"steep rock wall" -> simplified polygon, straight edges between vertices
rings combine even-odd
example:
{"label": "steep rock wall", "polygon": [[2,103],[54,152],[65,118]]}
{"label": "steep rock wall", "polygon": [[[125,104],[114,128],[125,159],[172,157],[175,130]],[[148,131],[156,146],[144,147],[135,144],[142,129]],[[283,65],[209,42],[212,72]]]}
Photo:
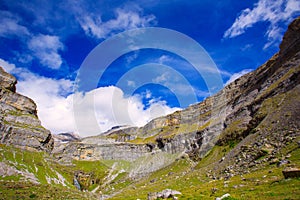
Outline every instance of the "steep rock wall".
{"label": "steep rock wall", "polygon": [[[300,33],[300,18],[297,18],[289,27],[280,46],[280,52],[276,54],[269,60],[256,70],[241,77],[226,86],[216,94],[206,99],[202,102],[191,106],[184,110],[176,112],[166,116],[155,119],[144,126],[139,128],[135,127],[120,129],[116,131],[111,131],[106,134],[93,137],[93,155],[102,155],[94,157],[96,159],[100,158],[107,159],[117,159],[134,160],[143,155],[149,151],[153,154],[160,152],[164,152],[173,154],[185,152],[193,158],[202,158],[215,144],[224,145],[232,141],[238,142],[242,140],[250,134],[257,132],[258,126],[262,123],[266,116],[262,109],[266,101],[277,95],[284,94],[299,87],[300,79]],[[84,139],[79,143],[70,145],[81,145],[86,149],[91,144]],[[108,138],[111,140],[109,146],[102,143]],[[75,154],[78,158],[87,159],[81,153]],[[130,157],[130,153],[135,156]],[[122,141],[122,145],[118,144]]]}
{"label": "steep rock wall", "polygon": [[31,99],[20,94],[16,93],[16,85],[17,81],[15,77],[7,73],[0,67],[0,143],[4,144],[13,145],[17,147],[24,148],[31,150],[40,150],[48,152],[51,152],[53,148],[53,139],[50,131],[41,126],[41,123],[37,116],[36,104]]}

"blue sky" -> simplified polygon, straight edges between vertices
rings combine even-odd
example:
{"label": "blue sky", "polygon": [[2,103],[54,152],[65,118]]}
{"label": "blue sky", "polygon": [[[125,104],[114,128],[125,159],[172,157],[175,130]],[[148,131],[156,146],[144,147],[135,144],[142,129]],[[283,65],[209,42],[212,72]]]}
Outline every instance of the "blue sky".
{"label": "blue sky", "polygon": [[[300,2],[296,0],[256,0],[242,1],[226,0],[220,1],[214,0],[188,1],[180,0],[166,1],[150,0],[128,1],[110,1],[106,0],[98,1],[18,1],[0,0],[0,40],[1,44],[0,55],[0,65],[18,78],[17,91],[34,99],[38,106],[38,113],[43,125],[54,133],[67,132],[77,132],[82,136],[93,135],[106,130],[115,125],[132,125],[141,126],[153,118],[170,113],[202,100],[210,95],[212,90],[207,86],[207,80],[200,75],[186,59],[179,56],[173,52],[151,48],[145,49],[136,49],[117,58],[105,69],[96,87],[84,92],[76,91],[78,80],[78,73],[84,61],[93,49],[110,38],[125,31],[141,28],[154,27],[166,28],[188,36],[202,46],[214,62],[216,66],[223,85],[248,72],[257,68],[279,50],[278,46],[289,23],[300,14]],[[80,111],[74,111],[74,98],[84,102]],[[146,84],[137,84],[139,78],[144,80],[149,75],[153,76],[150,82]],[[145,70],[149,63],[160,64],[158,68],[153,67],[152,72]],[[89,112],[93,115],[98,127],[89,124]],[[145,74],[139,75],[138,69]],[[182,49],[187,48],[182,43]],[[85,77],[87,82],[91,77]],[[133,89],[126,90],[127,86]]]}

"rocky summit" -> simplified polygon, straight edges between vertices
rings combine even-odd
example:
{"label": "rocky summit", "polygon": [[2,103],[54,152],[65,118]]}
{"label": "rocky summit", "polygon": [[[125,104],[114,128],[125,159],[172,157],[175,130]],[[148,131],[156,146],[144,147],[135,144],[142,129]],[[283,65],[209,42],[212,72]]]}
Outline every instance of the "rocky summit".
{"label": "rocky summit", "polygon": [[[228,84],[219,92],[199,103],[172,114],[154,119],[142,127],[118,126],[96,136],[82,138],[72,133],[65,133],[54,136],[54,141],[49,131],[42,127],[37,117],[36,106],[32,100],[15,92],[16,79],[0,69],[1,87],[1,111],[0,128],[1,132],[0,161],[1,168],[0,173],[0,193],[9,199],[25,199],[29,198],[44,199],[178,199],[297,199],[300,195],[300,181],[299,177],[300,157],[300,16],[289,25],[283,38],[279,52],[258,68]],[[29,150],[42,150],[48,152],[36,151],[20,151],[19,147]]]}
{"label": "rocky summit", "polygon": [[31,150],[40,150],[48,152],[52,151],[54,142],[51,135],[50,131],[41,126],[41,123],[37,116],[37,110],[36,105],[31,99],[20,94],[16,92],[16,87],[17,81],[15,77],[7,73],[0,67],[0,143],[28,149]]}

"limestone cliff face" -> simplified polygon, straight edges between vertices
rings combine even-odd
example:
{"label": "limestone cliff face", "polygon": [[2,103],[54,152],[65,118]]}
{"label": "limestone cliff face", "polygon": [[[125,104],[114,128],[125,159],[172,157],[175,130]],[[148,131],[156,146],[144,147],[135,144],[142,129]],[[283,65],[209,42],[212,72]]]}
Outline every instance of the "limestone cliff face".
{"label": "limestone cliff face", "polygon": [[[280,46],[280,51],[264,64],[256,70],[243,76],[224,87],[224,89],[200,103],[191,106],[184,110],[162,117],[153,120],[143,127],[128,127],[110,131],[104,134],[90,138],[85,138],[78,142],[69,144],[62,152],[63,155],[67,155],[77,159],[122,159],[132,161],[140,157],[151,154],[154,155],[162,152],[170,154],[174,154],[187,153],[190,157],[195,159],[203,157],[215,145],[227,145],[231,142],[237,143],[245,141],[252,135],[275,135],[266,128],[266,125],[270,130],[275,126],[277,122],[268,123],[267,120],[271,121],[275,114],[282,106],[286,105],[288,110],[281,114],[290,116],[280,120],[280,127],[291,128],[296,134],[300,134],[299,129],[299,120],[291,120],[299,118],[299,106],[300,61],[300,18],[297,18],[289,27]],[[291,92],[295,96],[290,100],[281,98],[281,95],[288,97]],[[292,108],[286,104],[297,106]]]}
{"label": "limestone cliff face", "polygon": [[43,127],[42,128],[41,123],[37,116],[36,104],[31,99],[20,94],[16,93],[16,85],[17,81],[15,77],[7,73],[0,67],[0,143],[5,144],[13,145],[22,148],[33,150],[40,150],[44,151],[51,152],[53,147],[53,141],[51,133]]}

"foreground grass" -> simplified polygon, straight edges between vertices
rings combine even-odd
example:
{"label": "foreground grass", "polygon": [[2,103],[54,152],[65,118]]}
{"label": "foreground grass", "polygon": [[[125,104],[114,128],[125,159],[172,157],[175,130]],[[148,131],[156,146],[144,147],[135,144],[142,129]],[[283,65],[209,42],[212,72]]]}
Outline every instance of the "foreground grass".
{"label": "foreground grass", "polygon": [[21,199],[25,199],[23,200],[32,199],[42,200],[53,199],[59,200],[74,199],[83,199],[81,200],[90,199],[96,199],[96,196],[91,195],[93,194],[81,192],[75,189],[72,189],[55,185],[51,185],[41,184],[37,185],[27,182],[7,182],[1,181],[0,184],[0,199],[3,200],[14,199],[12,200]]}

